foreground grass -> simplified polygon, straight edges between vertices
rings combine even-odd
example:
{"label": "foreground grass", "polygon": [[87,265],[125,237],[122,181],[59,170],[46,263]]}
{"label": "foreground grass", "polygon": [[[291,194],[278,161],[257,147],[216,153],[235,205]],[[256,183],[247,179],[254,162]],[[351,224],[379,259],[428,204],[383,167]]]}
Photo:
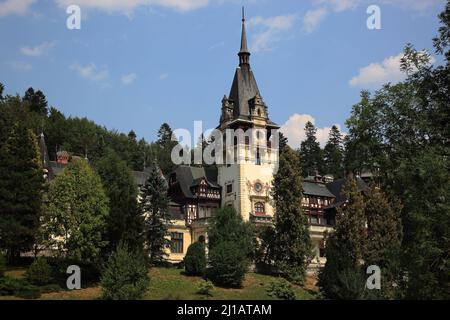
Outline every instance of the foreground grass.
{"label": "foreground grass", "polygon": [[[245,278],[243,288],[239,289],[214,288],[210,297],[204,296],[197,293],[198,284],[204,280],[199,277],[189,277],[184,274],[182,269],[153,268],[149,271],[150,279],[150,287],[145,299],[150,300],[221,300],[271,300],[275,299],[268,295],[266,290],[270,282],[276,279],[275,277],[254,273],[248,273]],[[101,298],[101,287],[98,285],[79,290],[65,291],[42,294],[40,299],[47,300],[93,300]],[[313,290],[308,290],[300,287],[294,286],[294,290],[298,300],[305,300],[314,299],[315,295]],[[10,270],[7,274],[13,277],[22,277],[24,270]],[[14,297],[2,296],[0,299],[18,299]],[[306,284],[311,283],[309,278]],[[312,288],[312,284],[307,286]]]}

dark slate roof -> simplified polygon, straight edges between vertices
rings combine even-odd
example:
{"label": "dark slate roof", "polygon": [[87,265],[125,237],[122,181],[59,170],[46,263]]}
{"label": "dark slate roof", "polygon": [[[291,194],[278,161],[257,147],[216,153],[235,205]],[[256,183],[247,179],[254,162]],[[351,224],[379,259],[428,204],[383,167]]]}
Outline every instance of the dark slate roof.
{"label": "dark slate roof", "polygon": [[183,193],[185,197],[190,198],[194,198],[194,196],[191,192],[190,187],[194,185],[204,179],[208,182],[209,185],[213,187],[220,188],[220,187],[217,183],[217,168],[213,167],[199,167],[179,166],[174,172],[174,173]]}
{"label": "dark slate roof", "polygon": [[[249,100],[261,95],[249,61],[250,55],[247,44],[247,36],[245,26],[245,17],[243,11],[242,24],[241,45],[239,53],[238,52],[240,65],[236,70],[230,92],[229,96],[229,100],[232,101],[234,108],[234,121],[251,121]],[[279,128],[276,124],[268,119],[268,127]]]}
{"label": "dark slate roof", "polygon": [[229,97],[234,103],[234,114],[235,118],[242,117],[243,120],[249,120],[250,115],[249,100],[253,98],[259,94],[259,89],[255,78],[250,66],[244,66],[236,69],[235,75],[233,81]]}
{"label": "dark slate roof", "polygon": [[[342,190],[344,186],[346,179],[339,179],[326,185],[329,191],[336,197],[336,202],[335,200],[334,206],[338,206],[347,200],[345,198],[342,194]],[[357,183],[358,191],[363,191],[367,189],[368,187],[366,183],[359,177],[357,178],[356,179]]]}
{"label": "dark slate roof", "polygon": [[328,190],[325,184],[306,181],[302,181],[303,192],[304,194],[309,195],[316,196],[333,198],[336,196]]}

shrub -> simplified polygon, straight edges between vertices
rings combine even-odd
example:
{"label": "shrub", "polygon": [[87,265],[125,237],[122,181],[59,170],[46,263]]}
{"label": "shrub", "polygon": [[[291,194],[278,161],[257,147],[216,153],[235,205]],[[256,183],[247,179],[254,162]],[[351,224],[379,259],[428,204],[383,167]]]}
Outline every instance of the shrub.
{"label": "shrub", "polygon": [[249,265],[248,260],[246,255],[236,243],[229,241],[219,242],[214,248],[210,249],[209,257],[210,267],[208,270],[208,275],[213,281],[217,285],[228,287],[241,287],[244,277]]}
{"label": "shrub", "polygon": [[211,219],[208,229],[209,261],[209,268],[206,272],[216,285],[221,285],[227,287],[241,287],[246,272],[248,268],[250,259],[253,255],[254,245],[253,247],[254,230],[250,224],[244,222],[241,215],[236,212],[233,208],[227,207],[218,211],[216,215]]}
{"label": "shrub", "polygon": [[49,284],[52,280],[52,269],[48,263],[47,263],[46,259],[42,257],[37,257],[31,265],[26,272],[25,276],[29,283],[40,286]]}
{"label": "shrub", "polygon": [[112,253],[108,260],[107,265],[101,277],[101,283],[103,291],[103,298],[109,300],[137,300],[142,299],[147,291],[149,284],[149,279],[148,272],[143,255],[136,253],[130,251],[127,246],[123,244],[119,244],[115,252]]}
{"label": "shrub", "polygon": [[3,277],[4,275],[5,270],[6,272],[6,259],[2,253],[0,251],[0,277]]}
{"label": "shrub", "polygon": [[201,281],[198,285],[197,293],[199,294],[208,296],[212,296],[212,291],[214,288],[214,287],[213,283],[207,280],[205,281]]}
{"label": "shrub", "polygon": [[39,287],[29,284],[27,284],[17,290],[14,294],[15,296],[26,299],[36,299],[40,297],[41,296],[41,292]]}
{"label": "shrub", "polygon": [[96,264],[97,263],[83,262],[78,260],[72,259],[58,259],[53,261],[53,275],[54,282],[65,288],[67,279],[69,275],[67,273],[67,268],[72,265],[80,266],[82,277],[81,285],[83,289],[84,288],[92,284],[98,284],[100,277],[100,263]]}
{"label": "shrub", "polygon": [[32,285],[23,279],[19,279],[8,277],[4,277],[0,279],[0,296],[5,295],[12,295],[27,299],[35,299],[40,297],[40,289],[36,286]]}
{"label": "shrub", "polygon": [[186,274],[194,276],[202,276],[205,274],[206,266],[206,260],[205,247],[203,243],[197,242],[190,245],[187,251],[186,255],[184,259],[184,263]]}
{"label": "shrub", "polygon": [[296,296],[291,284],[286,280],[284,279],[278,279],[280,280],[273,281],[270,283],[267,289],[268,295],[275,298],[286,300],[296,300]]}

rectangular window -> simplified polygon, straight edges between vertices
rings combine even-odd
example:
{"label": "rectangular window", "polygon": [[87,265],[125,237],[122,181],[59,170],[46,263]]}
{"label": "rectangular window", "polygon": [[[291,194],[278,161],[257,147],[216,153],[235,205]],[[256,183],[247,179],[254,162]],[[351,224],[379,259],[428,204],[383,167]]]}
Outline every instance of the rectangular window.
{"label": "rectangular window", "polygon": [[174,253],[183,253],[183,233],[178,233],[174,232],[172,233],[171,234],[171,252]]}
{"label": "rectangular window", "polygon": [[229,194],[233,192],[233,188],[232,184],[228,184],[226,187],[226,191],[228,195]]}

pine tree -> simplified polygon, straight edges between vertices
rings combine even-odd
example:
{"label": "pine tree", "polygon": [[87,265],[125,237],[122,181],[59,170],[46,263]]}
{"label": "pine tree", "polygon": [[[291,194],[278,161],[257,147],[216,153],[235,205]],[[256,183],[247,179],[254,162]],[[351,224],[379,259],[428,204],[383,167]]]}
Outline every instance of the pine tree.
{"label": "pine tree", "polygon": [[371,186],[371,188],[365,192],[365,212],[368,224],[368,230],[367,245],[364,260],[366,266],[375,265],[381,268],[383,282],[381,291],[378,293],[380,297],[388,299],[399,298],[399,293],[395,291],[395,286],[400,286],[401,267],[400,264],[402,235],[401,210],[401,205],[397,202],[392,204],[383,192],[378,188]]}
{"label": "pine tree", "polygon": [[146,216],[145,227],[146,248],[148,252],[148,258],[151,265],[155,264],[162,261],[166,255],[166,250],[170,244],[167,238],[168,212],[169,199],[167,193],[167,183],[157,165],[154,163],[151,168],[148,179],[141,190],[141,199],[140,210],[143,215]]}
{"label": "pine tree", "polygon": [[7,250],[8,261],[16,260],[21,252],[31,249],[34,243],[39,224],[39,219],[41,212],[42,195],[44,183],[42,170],[36,136],[20,122],[16,120],[18,122],[10,123],[4,123],[8,137],[1,137],[0,147],[0,248]]}
{"label": "pine tree", "polygon": [[250,224],[244,222],[241,215],[237,213],[235,209],[230,207],[225,207],[218,212],[210,221],[208,229],[208,237],[209,255],[208,253],[209,268],[207,274],[212,279],[215,284],[227,287],[241,287],[243,280],[248,269],[253,250],[252,246],[254,233]]}
{"label": "pine tree", "polygon": [[3,99],[4,101],[4,95],[3,97],[4,92],[4,88],[5,88],[3,83],[0,83],[0,103]]}
{"label": "pine tree", "polygon": [[43,116],[46,116],[48,112],[48,104],[45,96],[41,90],[39,90],[35,92],[33,88],[30,87],[25,93],[24,98],[23,96],[23,101],[28,103],[29,110],[33,112],[37,113]]}
{"label": "pine tree", "polygon": [[174,136],[171,127],[167,123],[163,123],[160,128],[157,135],[158,139],[156,143],[158,147],[158,164],[160,168],[164,174],[169,174],[176,169],[176,165],[173,162],[171,158],[171,153],[173,149],[179,142],[173,140]]}
{"label": "pine tree", "polygon": [[49,246],[58,246],[60,254],[65,254],[70,258],[89,263],[97,263],[100,257],[100,252],[108,243],[103,239],[106,229],[106,223],[108,216],[108,199],[103,189],[100,178],[84,159],[74,159],[64,170],[62,174],[58,175],[50,184],[44,219],[44,233]]}
{"label": "pine tree", "polygon": [[351,116],[346,122],[349,132],[346,138],[344,164],[346,171],[359,174],[366,170],[375,172],[379,166],[383,164],[384,155],[382,151],[381,140],[380,115],[376,105],[375,106],[368,91],[361,91],[361,101],[357,104],[353,106]]}
{"label": "pine tree", "polygon": [[356,180],[351,176],[347,176],[343,190],[343,194],[346,200],[345,204],[337,209],[337,219],[335,229],[326,240],[326,247],[325,252],[327,261],[319,276],[319,286],[327,298],[336,299],[359,299],[364,298],[364,291],[365,285],[364,272],[362,265],[365,254],[366,240],[366,227],[365,208],[363,196],[358,190]]}
{"label": "pine tree", "polygon": [[138,208],[137,195],[138,197],[138,188],[135,182],[131,171],[123,160],[122,161],[114,151],[108,150],[106,155],[97,163],[97,170],[101,178],[104,190],[109,200],[109,214],[107,220],[107,229],[105,238],[108,242],[108,252],[111,252],[118,245],[120,241],[126,242],[131,249],[138,251],[143,250],[143,232],[144,218]]}
{"label": "pine tree", "polygon": [[330,131],[328,141],[324,149],[324,153],[325,171],[326,174],[332,174],[336,178],[342,178],[344,173],[343,164],[342,136],[337,126],[333,125]]}
{"label": "pine tree", "polygon": [[301,143],[300,150],[300,158],[302,166],[302,171],[303,177],[314,175],[317,173],[322,174],[323,172],[323,152],[318,141],[317,142],[316,134],[317,130],[313,124],[308,121],[305,126],[306,140]]}
{"label": "pine tree", "polygon": [[101,283],[103,295],[103,299],[108,300],[138,300],[143,299],[148,289],[150,283],[146,263],[141,251],[135,251],[124,243],[119,243],[116,250],[110,256],[101,277]]}
{"label": "pine tree", "polygon": [[278,145],[279,151],[280,153],[284,151],[286,146],[288,145],[288,138],[284,136],[285,135],[281,132],[279,132],[279,147]]}
{"label": "pine tree", "polygon": [[290,147],[286,146],[280,156],[278,172],[275,175],[273,183],[273,198],[276,210],[275,223],[275,237],[272,251],[274,255],[275,265],[287,279],[295,282],[302,283],[312,254],[312,247],[310,238],[307,218],[301,208],[302,192],[302,180],[300,172],[300,161],[298,156]]}

